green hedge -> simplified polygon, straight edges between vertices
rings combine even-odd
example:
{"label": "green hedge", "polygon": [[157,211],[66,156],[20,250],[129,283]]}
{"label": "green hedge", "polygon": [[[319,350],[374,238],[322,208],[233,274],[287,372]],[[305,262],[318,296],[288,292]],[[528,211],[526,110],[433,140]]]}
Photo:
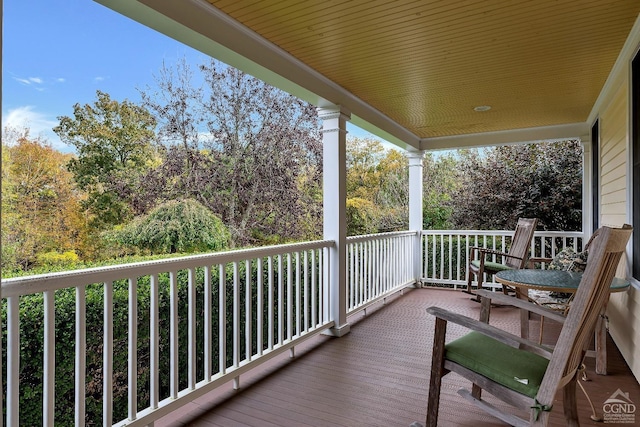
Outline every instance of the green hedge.
{"label": "green hedge", "polygon": [[[42,425],[42,399],[44,308],[42,294],[21,297],[20,306],[21,350],[20,371],[20,426]],[[75,305],[75,289],[65,289],[55,292],[56,353],[55,425],[73,425],[74,413]],[[103,312],[104,284],[96,284],[86,287],[86,340],[87,344],[86,421],[88,425],[101,424],[102,416]],[[113,419],[117,421],[127,417],[128,280],[114,282],[113,306],[114,344],[113,393],[114,398]],[[138,385],[137,390],[138,408],[146,408],[149,402],[150,298],[150,277],[143,277],[138,280]],[[170,280],[168,274],[160,274],[159,278],[160,356],[160,400],[169,396],[169,340]],[[188,375],[188,272],[184,270],[177,273],[179,308],[179,389],[187,387]],[[200,268],[195,270],[196,280],[196,327],[197,381],[204,379],[204,271]],[[233,271],[231,265],[226,270],[227,331],[227,353],[225,358],[227,367],[232,366],[233,358]],[[213,373],[218,371],[218,294],[219,280],[217,267],[212,269]],[[244,356],[246,347],[245,330],[245,263],[239,265],[240,288],[240,353]],[[267,272],[263,271],[265,300],[263,325],[266,349],[267,327]],[[255,311],[257,296],[257,274],[254,262],[252,266],[252,305]],[[257,319],[255,313],[252,320],[252,343],[256,342]],[[6,366],[6,329],[3,336],[3,365]],[[3,300],[2,320],[6,326],[6,300]],[[277,289],[274,289],[274,311],[277,304]],[[273,333],[277,338],[277,316]],[[283,271],[286,276],[287,267],[285,258]],[[277,267],[274,262],[274,277],[277,277]],[[3,386],[6,391],[6,376],[3,376]],[[295,260],[291,260],[295,275]],[[285,285],[284,306],[287,297]],[[316,297],[320,299],[319,290]]]}

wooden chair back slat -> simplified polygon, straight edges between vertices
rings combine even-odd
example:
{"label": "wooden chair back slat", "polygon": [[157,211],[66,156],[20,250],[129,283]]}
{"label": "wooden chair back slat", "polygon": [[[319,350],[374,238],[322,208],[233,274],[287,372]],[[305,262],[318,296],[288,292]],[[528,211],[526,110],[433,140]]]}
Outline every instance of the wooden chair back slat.
{"label": "wooden chair back slat", "polygon": [[[618,265],[623,254],[632,231],[630,226],[625,225],[621,230],[605,227],[598,230],[597,239],[591,239],[589,247],[589,260],[585,271],[559,337],[544,380],[540,388],[540,394],[550,394],[552,399],[556,389],[569,382],[581,364],[586,350],[592,339],[596,324],[604,309],[609,297],[611,283],[616,273]],[[556,384],[552,388],[550,383],[545,385],[545,381]],[[546,398],[541,395],[541,399]]]}
{"label": "wooden chair back slat", "polygon": [[531,241],[537,225],[537,219],[533,218],[519,218],[511,243],[508,254],[517,258],[508,257],[506,258],[505,265],[515,269],[519,269],[524,268],[528,260]]}

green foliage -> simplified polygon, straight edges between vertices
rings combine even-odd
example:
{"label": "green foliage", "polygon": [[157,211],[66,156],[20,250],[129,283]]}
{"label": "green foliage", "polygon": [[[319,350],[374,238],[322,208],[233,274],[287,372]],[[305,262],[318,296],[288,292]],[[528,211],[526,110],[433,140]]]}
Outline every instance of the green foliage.
{"label": "green foliage", "polygon": [[571,231],[580,230],[582,225],[582,147],[579,141],[563,141],[559,142],[503,146],[488,149],[482,154],[474,150],[461,151],[460,171],[461,185],[454,193],[450,205],[453,209],[451,221],[455,228],[501,229],[513,229],[519,217],[539,217],[539,227],[546,230],[560,230]]}
{"label": "green foliage", "polygon": [[150,166],[150,162],[155,156],[153,147],[155,119],[145,108],[127,101],[119,102],[111,99],[107,93],[97,91],[97,101],[92,105],[73,105],[74,117],[59,117],[60,124],[53,129],[62,141],[75,147],[78,156],[70,161],[68,167],[73,174],[78,186],[90,195],[84,205],[93,214],[92,221],[93,226],[100,229],[119,224],[129,218],[136,210],[129,204],[139,184],[140,177]]}
{"label": "green foliage", "polygon": [[222,250],[228,247],[230,235],[226,227],[218,217],[201,204],[194,200],[175,200],[161,204],[146,215],[137,218],[121,230],[113,233],[115,240],[122,244],[148,250],[154,253],[198,252]]}
{"label": "green foliage", "polygon": [[37,257],[38,265],[46,267],[55,266],[59,266],[68,269],[72,269],[78,264],[79,258],[77,254],[74,250],[71,250],[60,253],[56,251],[52,251],[38,254]]}
{"label": "green foliage", "polygon": [[440,201],[426,200],[423,199],[423,229],[428,230],[443,230],[450,229],[450,218],[452,214],[453,208],[444,204]]}
{"label": "green foliage", "polygon": [[[20,304],[21,347],[20,352],[20,420],[22,425],[42,425],[42,402],[44,314],[43,294],[21,297]],[[56,425],[74,425],[75,304],[76,290],[71,288],[55,291],[56,368],[55,373]],[[86,408],[86,423],[93,424],[102,418],[102,407],[104,304],[104,284],[86,286],[86,353],[87,357]],[[128,308],[130,284],[126,279],[113,282],[113,374],[114,422],[127,418],[128,366]],[[138,382],[137,395],[139,408],[149,405],[150,375],[150,314],[151,290],[149,276],[144,276],[135,281],[137,302],[137,364]],[[164,399],[169,396],[170,368],[170,274],[159,274],[158,279],[160,397]],[[178,311],[178,378],[180,388],[186,388],[188,377],[188,313],[189,271],[180,270],[176,275]],[[204,380],[204,269],[194,269],[193,281],[196,298],[195,340],[196,352],[196,381]],[[226,332],[227,352],[222,358],[228,368],[233,362],[234,265],[228,265],[223,272],[223,290],[226,294]],[[252,301],[252,351],[256,353],[258,316],[263,316],[263,349],[267,349],[268,325],[268,307],[261,313],[256,312],[257,278],[256,262],[249,266]],[[247,266],[241,262],[238,266],[239,324],[236,329],[239,333],[240,353],[246,353],[246,286]],[[211,320],[213,325],[219,325],[219,311],[220,271],[214,267],[211,271],[212,292]],[[218,348],[214,345],[211,361],[214,373],[220,370]],[[283,257],[282,271],[287,271],[291,262],[291,271],[296,271],[296,259]],[[2,336],[3,365],[6,364],[7,335]],[[267,268],[263,273],[263,294],[268,295]],[[212,331],[212,343],[219,343],[219,329],[215,326]],[[6,324],[6,300],[2,300],[2,323]],[[284,338],[296,332],[288,330],[285,321]],[[272,275],[277,276],[279,268],[274,261]],[[273,335],[278,337],[278,323],[276,318]],[[284,301],[289,297],[285,288],[282,296]],[[315,299],[320,302],[321,295],[316,292]],[[274,310],[279,303],[274,295]],[[6,375],[2,383],[6,388]]]}
{"label": "green foliage", "polygon": [[[424,260],[427,264],[426,277],[433,277],[441,279],[456,279],[456,273],[460,277],[465,277],[467,270],[467,238],[454,235],[435,235],[422,238],[424,239],[423,245],[426,249],[424,256]],[[450,262],[452,267],[451,271],[452,277],[447,277]],[[435,264],[431,261],[434,259],[438,261]],[[475,244],[471,240],[470,245]],[[460,257],[456,256],[459,252]]]}
{"label": "green foliage", "polygon": [[347,140],[347,223],[348,235],[366,234],[406,229],[408,222],[408,163],[406,157],[397,150],[387,150],[379,141],[371,139],[355,138]]}
{"label": "green foliage", "polygon": [[371,201],[364,199],[355,197],[346,200],[346,212],[348,228],[349,235],[358,235],[371,234],[377,232],[377,214],[376,207]]}
{"label": "green foliage", "polygon": [[452,154],[440,154],[436,156],[434,153],[427,153],[423,162],[423,229],[451,229],[450,218],[453,212],[453,202],[452,195],[456,191],[460,184],[460,169],[458,166],[458,159]]}
{"label": "green foliage", "polygon": [[[20,425],[42,425],[42,404],[44,313],[44,303],[42,294],[23,296],[20,301],[21,356],[20,371]],[[56,425],[73,425],[75,416],[74,403],[75,329],[75,288],[55,291],[55,324],[56,336],[55,359],[56,363],[55,378],[55,388]],[[103,285],[91,285],[86,288],[87,392],[86,406],[87,422],[92,423],[102,417],[102,404],[103,306]],[[115,282],[114,301],[114,413],[119,419],[127,417],[127,303],[128,299],[127,282]],[[148,321],[141,317],[138,324],[140,337],[139,342],[140,351],[148,350]],[[139,310],[148,310],[148,296],[142,287],[138,292],[139,300]],[[144,384],[148,387],[148,374],[144,372],[146,362],[139,365]],[[2,316],[6,318],[6,302],[4,301]],[[3,356],[6,360],[6,340],[3,344]]]}

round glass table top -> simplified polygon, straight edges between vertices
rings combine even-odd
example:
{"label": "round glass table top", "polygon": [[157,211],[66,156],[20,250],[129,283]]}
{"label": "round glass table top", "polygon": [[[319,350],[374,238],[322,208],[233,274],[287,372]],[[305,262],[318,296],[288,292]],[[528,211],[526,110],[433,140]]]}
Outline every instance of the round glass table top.
{"label": "round glass table top", "polygon": [[[503,271],[496,273],[496,280],[500,283],[514,287],[524,287],[536,289],[560,292],[576,292],[583,275],[583,272],[573,272],[557,270],[523,269],[516,269]],[[616,292],[625,291],[631,285],[628,281],[618,278],[614,278],[611,285],[611,292]]]}

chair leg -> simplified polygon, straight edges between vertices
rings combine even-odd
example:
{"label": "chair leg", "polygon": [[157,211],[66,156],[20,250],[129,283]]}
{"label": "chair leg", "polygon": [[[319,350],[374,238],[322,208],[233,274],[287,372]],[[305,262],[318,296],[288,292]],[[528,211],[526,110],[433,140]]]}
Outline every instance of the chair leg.
{"label": "chair leg", "polygon": [[[477,289],[480,290],[482,289],[483,279],[484,274],[483,273],[481,269],[476,275],[477,279]],[[476,294],[472,292],[468,292],[473,295],[474,295],[474,298],[471,298],[471,300],[477,302],[481,302],[480,297]],[[469,288],[470,290],[470,286],[469,284]]]}
{"label": "chair leg", "polygon": [[576,394],[577,380],[577,374],[563,389],[563,405],[566,424],[569,427],[578,427],[579,425],[578,415]]}
{"label": "chair leg", "polygon": [[482,390],[481,387],[474,383],[472,385],[472,390],[471,394],[475,399],[480,400],[481,400],[481,394]]}
{"label": "chair leg", "polygon": [[484,271],[481,269],[477,274],[477,289],[480,290],[483,288],[483,281]]}
{"label": "chair leg", "polygon": [[444,358],[446,329],[447,321],[438,318],[436,320],[431,371],[429,392],[425,427],[437,427],[438,421],[439,402],[442,382],[442,377],[447,373],[444,367]]}
{"label": "chair leg", "polygon": [[474,274],[471,270],[472,269],[468,268],[467,279],[467,289],[462,291],[464,292],[472,295],[476,295],[472,292],[472,285]]}

